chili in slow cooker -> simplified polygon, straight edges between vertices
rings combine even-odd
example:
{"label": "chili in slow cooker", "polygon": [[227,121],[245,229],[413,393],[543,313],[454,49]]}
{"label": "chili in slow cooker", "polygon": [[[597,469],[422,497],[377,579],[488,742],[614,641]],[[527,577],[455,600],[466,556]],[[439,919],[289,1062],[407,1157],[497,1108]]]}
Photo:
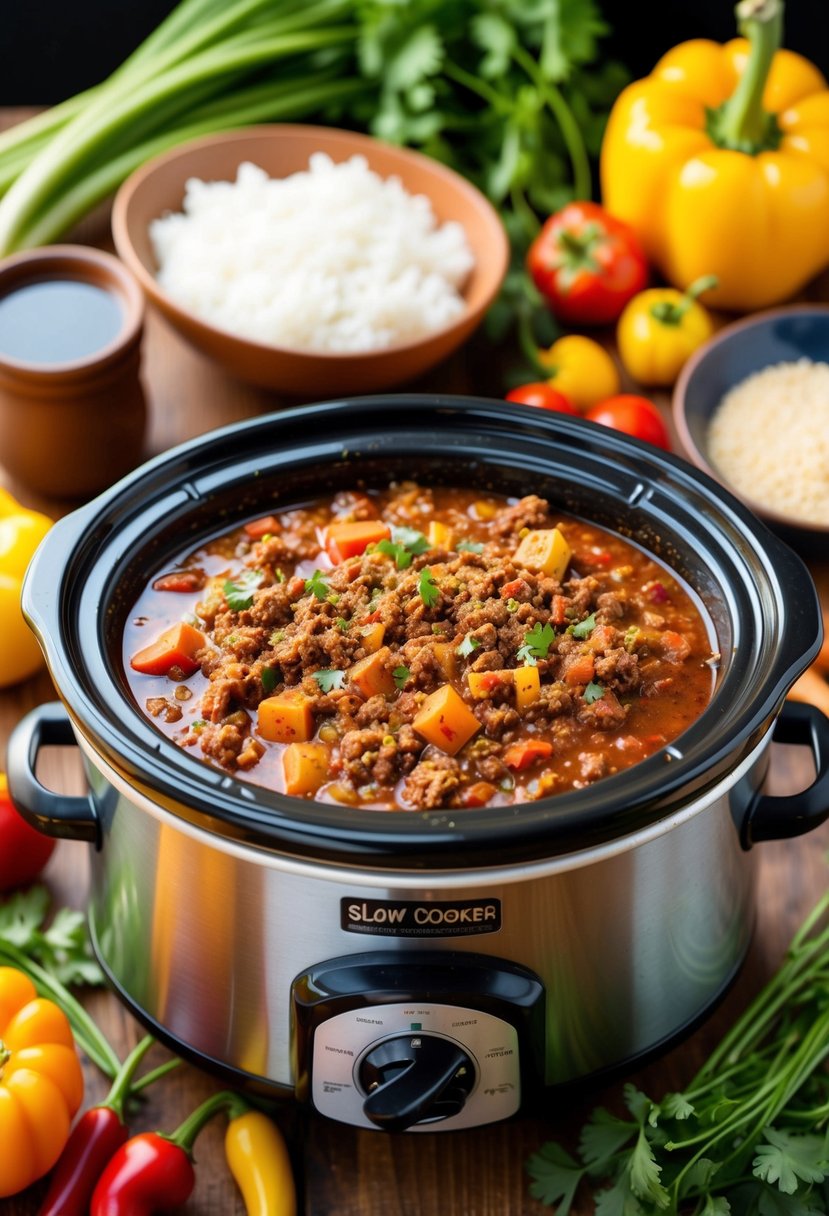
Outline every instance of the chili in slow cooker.
{"label": "chili in slow cooker", "polygon": [[125,665],[137,703],[176,742],[243,778],[291,795],[380,809],[474,807],[524,802],[584,786],[642,760],[672,741],[700,715],[711,698],[717,661],[702,614],[676,576],[653,557],[614,533],[558,514],[534,494],[517,502],[464,489],[426,488],[407,482],[379,492],[350,492],[255,519],[212,540],[155,577],[139,599],[125,634]]}

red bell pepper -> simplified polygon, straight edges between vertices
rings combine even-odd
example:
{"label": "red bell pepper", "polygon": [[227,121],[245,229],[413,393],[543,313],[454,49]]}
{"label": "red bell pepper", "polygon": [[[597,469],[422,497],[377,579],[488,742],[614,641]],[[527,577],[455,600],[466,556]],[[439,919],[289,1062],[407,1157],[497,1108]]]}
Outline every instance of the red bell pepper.
{"label": "red bell pepper", "polygon": [[191,1195],[195,1182],[192,1155],[196,1138],[207,1123],[219,1112],[237,1110],[240,1101],[235,1094],[222,1092],[208,1099],[171,1134],[148,1132],[134,1136],[119,1147],[106,1166],[95,1187],[89,1211],[91,1216],[147,1216],[183,1205]]}
{"label": "red bell pepper", "polygon": [[[130,1135],[125,1119],[125,1105],[131,1093],[136,1092],[133,1080],[136,1069],[155,1040],[149,1035],[138,1043],[121,1067],[104,1102],[86,1111],[74,1128],[54,1169],[49,1188],[39,1211],[39,1216],[86,1216],[94,1188],[107,1163]],[[179,1060],[173,1060],[142,1079],[141,1088],[178,1064]]]}

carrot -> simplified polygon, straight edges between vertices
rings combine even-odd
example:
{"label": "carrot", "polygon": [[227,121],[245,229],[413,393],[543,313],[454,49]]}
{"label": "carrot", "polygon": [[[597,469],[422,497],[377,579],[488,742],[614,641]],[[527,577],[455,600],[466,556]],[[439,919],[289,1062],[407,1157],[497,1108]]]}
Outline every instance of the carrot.
{"label": "carrot", "polygon": [[306,742],[313,736],[314,724],[310,700],[300,689],[288,689],[277,695],[267,698],[260,703],[258,709],[258,732],[267,741],[285,743]]}
{"label": "carrot", "polygon": [[829,684],[813,666],[806,670],[795,683],[788,693],[789,699],[813,704],[829,717]]}
{"label": "carrot", "polygon": [[461,795],[461,801],[463,806],[471,808],[485,806],[497,793],[496,787],[487,781],[479,781],[463,788]]}
{"label": "carrot", "polygon": [[285,749],[283,756],[283,769],[286,794],[298,796],[315,793],[329,777],[329,752],[325,744],[309,742],[291,742]]}
{"label": "carrot", "polygon": [[187,623],[181,622],[165,631],[152,643],[135,654],[131,659],[131,668],[144,674],[157,675],[167,675],[173,667],[177,667],[186,675],[192,674],[200,665],[195,656],[206,644],[205,634]]}
{"label": "carrot", "polygon": [[325,548],[333,564],[338,564],[353,556],[361,555],[370,544],[375,544],[381,541],[390,539],[391,534],[388,526],[377,520],[336,522],[327,527],[325,535]]}
{"label": "carrot", "polygon": [[564,671],[564,682],[571,686],[586,685],[590,683],[593,678],[595,670],[594,657],[591,653],[575,656]]}
{"label": "carrot", "polygon": [[431,743],[450,755],[455,755],[480,728],[481,724],[460,696],[450,684],[445,684],[427,697],[412,724],[415,730]]}
{"label": "carrot", "polygon": [[503,755],[503,761],[508,767],[518,770],[526,768],[539,759],[548,759],[552,754],[553,748],[551,743],[540,740],[527,740],[514,744],[507,748]]}
{"label": "carrot", "polygon": [[384,646],[353,665],[348,672],[348,680],[366,699],[378,693],[389,695],[393,694],[396,688],[391,668],[389,646]]}
{"label": "carrot", "polygon": [[244,524],[244,531],[251,539],[260,539],[279,530],[279,523],[275,516],[271,515]]}

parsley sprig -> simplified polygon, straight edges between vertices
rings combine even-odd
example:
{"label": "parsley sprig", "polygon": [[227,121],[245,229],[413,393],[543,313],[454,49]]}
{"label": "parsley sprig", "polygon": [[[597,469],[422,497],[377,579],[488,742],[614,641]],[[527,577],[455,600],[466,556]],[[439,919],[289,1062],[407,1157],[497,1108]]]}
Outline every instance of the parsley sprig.
{"label": "parsley sprig", "polygon": [[345,671],[336,669],[320,669],[312,674],[314,679],[318,684],[322,692],[329,693],[334,690],[342,688],[345,676]]}
{"label": "parsley sprig", "polygon": [[546,659],[550,646],[555,638],[555,628],[549,623],[543,625],[536,623],[532,630],[525,632],[524,643],[517,651],[517,658],[527,665],[535,666],[539,658]]}
{"label": "parsley sprig", "polygon": [[829,1049],[829,891],[799,929],[779,970],[730,1029],[682,1093],[668,1093],[658,1102],[628,1084],[623,1091],[626,1113],[621,1116],[596,1108],[581,1132],[577,1159],[556,1143],[545,1144],[528,1162],[532,1195],[555,1208],[557,1216],[568,1216],[580,1185],[590,1183],[599,1216],[621,1213],[642,1216],[818,1216],[829,1211],[829,1146],[825,1128],[829,1109],[829,1075],[825,1069]]}
{"label": "parsley sprig", "polygon": [[310,577],[305,581],[304,588],[305,594],[313,594],[318,600],[323,601],[327,599],[329,595],[329,589],[321,570],[316,569]]}
{"label": "parsley sprig", "polygon": [[586,639],[592,632],[596,625],[596,614],[594,611],[582,621],[568,626],[567,632],[577,639],[582,640]]}
{"label": "parsley sprig", "polygon": [[470,634],[466,634],[462,641],[456,648],[455,653],[460,657],[469,657],[476,649],[480,647],[482,643],[479,639]]}
{"label": "parsley sprig", "polygon": [[424,567],[420,574],[418,582],[418,590],[421,598],[426,607],[432,607],[438,600],[440,593],[438,585],[433,576],[429,567]]}

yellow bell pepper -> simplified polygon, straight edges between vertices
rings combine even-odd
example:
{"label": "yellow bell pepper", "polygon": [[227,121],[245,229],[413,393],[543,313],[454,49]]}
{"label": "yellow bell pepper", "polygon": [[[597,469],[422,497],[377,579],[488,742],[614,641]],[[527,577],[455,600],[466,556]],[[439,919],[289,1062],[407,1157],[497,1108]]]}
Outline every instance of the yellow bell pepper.
{"label": "yellow bell pepper", "polygon": [[12,685],[33,675],[42,664],[42,655],[36,639],[25,623],[20,606],[20,594],[23,577],[32,555],[52,524],[51,520],[41,513],[25,509],[5,490],[0,487],[0,687]]}
{"label": "yellow bell pepper", "polygon": [[296,1196],[290,1160],[284,1140],[273,1122],[262,1113],[250,1110],[230,1120],[225,1137],[225,1154],[231,1172],[242,1194],[248,1216],[296,1216]]}
{"label": "yellow bell pepper", "polygon": [[634,227],[649,258],[673,285],[684,290],[703,274],[714,273],[720,282],[708,299],[713,306],[742,312],[765,307],[790,297],[829,262],[829,91],[825,78],[807,59],[780,47],[783,0],[742,0],[736,10],[744,37],[722,45],[701,39],[685,42],[667,52],[648,77],[629,85],[615,102],[600,151],[603,202],[610,212]]}
{"label": "yellow bell pepper", "polygon": [[685,362],[696,349],[711,337],[714,331],[714,323],[709,313],[697,300],[697,296],[717,285],[714,275],[699,280],[683,293],[673,288],[656,288],[643,291],[628,302],[619,319],[617,330],[617,343],[620,356],[628,373],[641,384],[667,386],[673,384]]}
{"label": "yellow bell pepper", "polygon": [[52,1002],[38,997],[34,985],[23,973],[13,968],[0,967],[0,1167],[0,1199],[15,1195],[46,1174],[56,1162],[68,1139],[72,1119],[82,1102],[84,1083],[69,1022],[60,1008]]}
{"label": "yellow bell pepper", "polygon": [[560,338],[546,350],[538,352],[537,357],[549,378],[549,383],[580,410],[586,410],[598,402],[619,392],[620,382],[616,365],[607,350],[590,338],[575,334]]}

